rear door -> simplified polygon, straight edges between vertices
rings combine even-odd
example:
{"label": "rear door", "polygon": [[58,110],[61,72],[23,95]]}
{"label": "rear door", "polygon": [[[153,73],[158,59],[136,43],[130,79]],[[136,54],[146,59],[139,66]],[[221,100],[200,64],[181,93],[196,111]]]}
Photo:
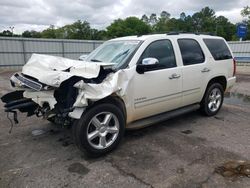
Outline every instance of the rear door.
{"label": "rear door", "polygon": [[177,40],[182,58],[183,66],[183,77],[182,96],[183,94],[182,106],[184,106],[195,103],[200,102],[201,99],[203,94],[204,81],[206,80],[209,75],[210,70],[211,68],[198,41],[195,39],[185,38],[181,38]]}

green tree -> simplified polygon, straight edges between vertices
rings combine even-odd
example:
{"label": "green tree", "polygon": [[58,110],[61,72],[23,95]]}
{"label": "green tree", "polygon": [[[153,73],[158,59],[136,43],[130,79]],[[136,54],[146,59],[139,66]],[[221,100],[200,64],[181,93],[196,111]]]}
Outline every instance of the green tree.
{"label": "green tree", "polygon": [[90,24],[86,21],[82,21],[78,20],[78,21],[74,23],[70,26],[68,31],[69,31],[68,33],[70,38],[77,39],[91,39],[91,29]]}
{"label": "green tree", "polygon": [[48,28],[44,30],[41,32],[33,31],[29,31],[27,30],[22,33],[22,37],[37,38],[41,38],[39,37],[45,38],[49,38],[68,39],[78,39],[97,40],[101,40],[106,38],[106,31],[102,30],[99,30],[91,28],[89,23],[86,21],[84,21],[79,20],[71,24],[66,25],[62,27],[56,28],[52,25]]}
{"label": "green tree", "polygon": [[192,17],[193,21],[193,25],[195,29],[195,31],[200,32],[214,32],[215,25],[215,18],[216,18],[214,10],[209,8],[210,7],[204,7],[200,12],[196,12]]}
{"label": "green tree", "polygon": [[54,25],[50,25],[49,28],[46,29],[41,32],[41,37],[44,38],[56,38],[56,30]]}
{"label": "green tree", "polygon": [[138,18],[136,17],[129,17],[125,19],[124,20],[120,19],[115,20],[111,25],[107,27],[107,36],[112,38],[113,37],[118,37],[134,35],[140,35],[147,34],[151,32],[150,26]]}
{"label": "green tree", "polygon": [[185,32],[195,32],[195,28],[193,26],[193,20],[192,16],[189,15],[185,17],[183,21],[181,17],[180,19],[181,21],[180,25],[181,23],[181,30]]}
{"label": "green tree", "polygon": [[241,12],[241,16],[242,15],[244,19],[243,22],[247,24],[248,28],[248,31],[246,39],[249,40],[250,40],[250,7],[248,6],[246,6],[246,8],[245,6]]}
{"label": "green tree", "polygon": [[91,33],[91,29],[90,25],[87,21],[83,21],[79,20],[72,24],[66,25],[61,28],[58,28],[56,34],[57,38],[75,39],[91,39],[92,37]]}
{"label": "green tree", "polygon": [[183,11],[180,15],[180,19],[183,21],[185,21],[186,17],[186,15]]}
{"label": "green tree", "polygon": [[241,10],[241,15],[249,21],[250,19],[250,7],[248,6],[247,6],[242,9],[244,10]]}
{"label": "green tree", "polygon": [[23,32],[21,36],[27,38],[41,38],[41,33],[33,30],[29,31],[27,30]]}
{"label": "green tree", "polygon": [[[104,30],[99,30],[95,29],[90,26],[89,22],[79,20],[71,24],[66,25],[62,27],[56,28],[52,25],[46,29],[41,32],[31,31],[27,31],[23,32],[22,37],[33,37],[37,38],[41,37],[46,38],[58,38],[73,39],[104,40],[115,37],[119,37],[133,35],[140,35],[147,34],[152,32],[163,33],[174,31],[191,32],[205,32],[214,33],[225,38],[227,40],[232,40],[236,38],[235,32],[236,30],[236,25],[231,23],[228,19],[223,16],[216,17],[214,10],[208,7],[203,7],[200,11],[196,12],[192,15],[188,15],[184,12],[181,13],[179,18],[174,18],[165,10],[161,12],[158,17],[157,14],[153,13],[149,15],[144,14],[140,19],[136,17],[128,17],[124,19],[119,19],[115,20]],[[244,22],[248,24],[249,31],[250,31],[250,7],[246,6],[241,12],[241,13],[244,18]],[[11,36],[11,31],[5,31],[1,33],[0,32],[0,36]],[[248,39],[250,39],[250,32],[248,33]]]}
{"label": "green tree", "polygon": [[228,19],[223,16],[220,16],[215,19],[216,25],[216,27],[215,34],[219,36],[223,37],[227,40],[232,40],[233,35],[235,34],[236,28],[234,24],[230,23]]}
{"label": "green tree", "polygon": [[12,32],[8,30],[4,30],[4,31],[0,33],[0,36],[12,37]]}
{"label": "green tree", "polygon": [[153,28],[156,32],[160,32],[160,33],[169,31],[168,25],[167,24],[170,19],[170,14],[166,11],[162,11],[159,18],[156,19],[156,21],[157,21],[153,27]]}
{"label": "green tree", "polygon": [[147,15],[145,13],[141,18],[141,19],[144,23],[149,24],[149,19]]}
{"label": "green tree", "polygon": [[152,13],[149,18],[149,24],[152,26],[154,26],[158,21],[157,15],[154,13]]}
{"label": "green tree", "polygon": [[106,31],[103,30],[91,29],[91,40],[102,40],[106,39]]}

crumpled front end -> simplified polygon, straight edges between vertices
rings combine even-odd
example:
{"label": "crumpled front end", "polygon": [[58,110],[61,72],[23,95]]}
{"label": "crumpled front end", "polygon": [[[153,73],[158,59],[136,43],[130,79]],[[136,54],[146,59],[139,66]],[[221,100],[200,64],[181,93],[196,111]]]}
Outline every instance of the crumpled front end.
{"label": "crumpled front end", "polygon": [[10,78],[11,86],[17,91],[14,91],[5,95],[1,98],[5,105],[5,111],[9,113],[14,113],[14,119],[17,123],[17,109],[21,112],[26,112],[28,116],[35,115],[39,117],[41,116],[54,122],[65,125],[70,124],[72,120],[80,118],[85,109],[89,104],[104,98],[112,94],[123,96],[126,92],[126,89],[133,75],[133,70],[121,70],[114,72],[108,64],[89,63],[80,61],[70,60],[65,58],[34,54],[23,68],[22,73],[16,73]]}
{"label": "crumpled front end", "polygon": [[27,113],[27,116],[37,115],[35,116],[39,117],[44,116],[46,119],[55,118],[57,114],[55,112],[55,104],[57,104],[57,101],[54,95],[56,88],[42,83],[36,79],[26,75],[22,73],[15,73],[10,79],[11,86],[15,91],[8,93],[1,97],[2,102],[5,103],[4,108],[5,108],[5,112],[9,113],[13,113],[15,123],[18,123],[17,116],[17,110],[23,113]]}

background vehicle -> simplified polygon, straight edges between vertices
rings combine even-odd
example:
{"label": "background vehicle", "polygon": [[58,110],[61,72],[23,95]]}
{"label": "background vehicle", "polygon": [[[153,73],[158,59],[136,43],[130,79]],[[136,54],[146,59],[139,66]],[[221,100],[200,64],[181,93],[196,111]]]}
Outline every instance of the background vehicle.
{"label": "background vehicle", "polygon": [[[147,126],[199,108],[207,116],[215,115],[220,109],[222,105],[225,91],[235,84],[235,63],[230,50],[224,39],[219,37],[204,35],[171,33],[167,34],[140,36],[133,36],[114,39],[106,42],[86,57],[84,67],[66,62],[64,68],[68,68],[68,73],[61,69],[51,73],[55,62],[45,66],[52,68],[47,70],[52,77],[46,79],[42,76],[35,75],[23,68],[23,78],[19,79],[16,75],[12,80],[12,85],[16,87],[28,79],[35,78],[34,82],[41,81],[43,89],[46,85],[53,87],[49,95],[44,96],[44,92],[40,90],[34,92],[25,90],[21,97],[15,97],[15,100],[22,100],[22,97],[32,99],[32,109],[12,108],[32,114],[38,111],[46,117],[54,118],[64,122],[73,122],[73,133],[77,146],[83,151],[95,156],[101,155],[111,151],[118,146],[121,141],[125,129],[135,129]],[[52,78],[65,77],[70,73],[74,76],[51,83]],[[2,100],[8,104],[14,101],[8,96],[4,96]],[[35,64],[29,63],[29,67],[38,68]],[[39,97],[44,99],[38,101]]]}

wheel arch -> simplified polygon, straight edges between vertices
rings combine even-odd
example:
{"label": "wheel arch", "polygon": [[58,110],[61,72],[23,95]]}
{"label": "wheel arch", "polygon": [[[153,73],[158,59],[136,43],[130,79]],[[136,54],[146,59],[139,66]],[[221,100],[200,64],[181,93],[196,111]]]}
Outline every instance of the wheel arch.
{"label": "wheel arch", "polygon": [[90,101],[89,105],[90,104],[87,108],[91,108],[92,106],[104,103],[110,103],[115,105],[118,106],[119,110],[120,108],[121,110],[122,111],[124,115],[124,118],[126,121],[127,117],[127,113],[126,109],[125,104],[122,98],[115,94],[111,94],[113,95],[110,95],[104,98],[97,101]]}
{"label": "wheel arch", "polygon": [[217,83],[221,84],[224,90],[225,91],[227,87],[227,80],[225,76],[222,75],[220,76],[213,77],[212,80],[211,78],[207,85],[206,90],[211,84],[215,83]]}
{"label": "wheel arch", "polygon": [[211,78],[207,84],[206,89],[204,91],[203,96],[201,101],[203,101],[205,95],[207,90],[211,84],[212,85],[214,83],[218,83],[222,85],[224,91],[226,91],[227,85],[227,80],[225,76],[221,75],[217,76],[216,76],[212,78]]}

